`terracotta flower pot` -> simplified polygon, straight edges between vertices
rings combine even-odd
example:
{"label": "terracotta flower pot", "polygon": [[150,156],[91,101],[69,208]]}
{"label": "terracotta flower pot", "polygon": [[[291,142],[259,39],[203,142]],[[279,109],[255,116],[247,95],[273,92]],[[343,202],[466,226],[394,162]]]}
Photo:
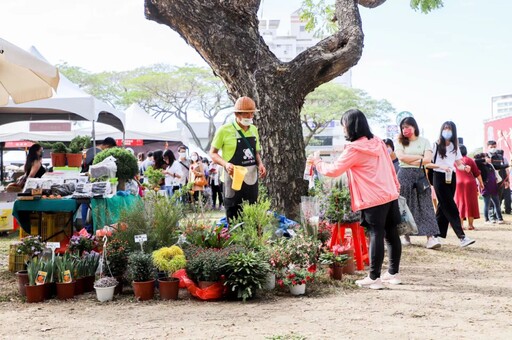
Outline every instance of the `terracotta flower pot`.
{"label": "terracotta flower pot", "polygon": [[74,298],[75,292],[75,287],[76,281],[72,281],[71,283],[57,283],[57,298],[60,300],[65,300],[69,299]]}
{"label": "terracotta flower pot", "polygon": [[18,290],[20,295],[22,296],[26,296],[26,294],[25,285],[29,283],[28,273],[26,270],[22,270],[17,272],[16,273],[18,285]]}
{"label": "terracotta flower pot", "polygon": [[53,153],[52,151],[51,156],[51,158],[53,167],[62,167],[66,165],[66,154],[64,153]]}
{"label": "terracotta flower pot", "polygon": [[43,302],[45,299],[45,289],[44,285],[39,285],[31,286],[28,284],[25,285],[26,295],[26,301],[29,303],[34,303]]}
{"label": "terracotta flower pot", "polygon": [[176,300],[178,299],[179,287],[179,279],[166,277],[168,278],[166,278],[158,279],[159,284],[159,288],[160,298],[163,300]]}
{"label": "terracotta flower pot", "polygon": [[67,163],[68,167],[81,167],[83,157],[81,153],[77,154],[69,153],[66,154]]}
{"label": "terracotta flower pot", "polygon": [[56,294],[56,283],[54,282],[49,282],[44,284],[45,290],[45,299],[48,300],[55,296]]}
{"label": "terracotta flower pot", "polygon": [[342,280],[342,275],[344,268],[344,266],[333,264],[331,268],[331,278],[334,280]]}
{"label": "terracotta flower pot", "polygon": [[84,278],[82,277],[83,278],[78,278],[76,279],[75,288],[75,296],[78,295],[80,295],[84,293]]}
{"label": "terracotta flower pot", "polygon": [[83,279],[83,291],[84,293],[88,292],[92,292],[94,289],[95,276],[93,275],[91,276],[84,276]]}
{"label": "terracotta flower pot", "polygon": [[149,300],[153,299],[154,295],[155,286],[155,281],[154,279],[149,281],[139,282],[133,281],[132,283],[134,294],[137,299],[141,301]]}
{"label": "terracotta flower pot", "polygon": [[349,257],[345,263],[345,264],[343,267],[343,274],[349,274],[351,275],[355,273],[355,269],[354,253],[354,249],[350,249],[348,250],[343,252],[340,254],[345,254]]}

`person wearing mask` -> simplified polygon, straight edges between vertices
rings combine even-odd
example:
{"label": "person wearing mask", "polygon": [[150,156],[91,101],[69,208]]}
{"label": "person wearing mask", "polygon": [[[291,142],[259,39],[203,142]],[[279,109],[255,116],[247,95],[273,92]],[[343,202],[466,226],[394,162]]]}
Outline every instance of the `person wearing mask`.
{"label": "person wearing mask", "polygon": [[[419,135],[420,131],[416,120],[412,117],[405,117],[400,123],[400,132],[396,149],[396,153],[400,163],[400,169],[398,173],[398,179],[400,183],[400,195],[404,197],[418,228],[418,236],[426,236],[427,240],[426,249],[437,249],[441,247],[441,243],[435,237],[439,232],[432,201],[431,189],[423,190],[417,190],[416,183],[420,176],[424,176],[424,171],[423,166],[431,162],[432,156],[432,151],[429,140]],[[410,235],[403,235],[403,245],[410,245]]]}
{"label": "person wearing mask", "polygon": [[170,150],[166,150],[163,155],[164,162],[167,166],[163,172],[165,176],[165,189],[168,196],[170,197],[173,195],[175,186],[179,188],[179,181],[183,175],[181,171],[181,166],[175,157],[173,152]]}
{"label": "person wearing mask", "polygon": [[140,174],[141,174],[142,176],[149,166],[153,166],[154,164],[154,158],[153,151],[149,151],[147,154],[147,158],[143,161],[139,167]]}
{"label": "person wearing mask", "polygon": [[[498,187],[496,171],[492,163],[491,153],[482,153],[475,155],[475,161],[481,173],[481,177],[483,182],[483,186],[481,186],[481,192],[484,199],[484,212],[485,224],[492,224],[496,223],[500,224],[504,223],[500,209],[494,209],[497,207],[499,208]],[[491,214],[491,212],[495,212],[497,218],[494,218]]]}
{"label": "person wearing mask", "polygon": [[[398,202],[400,186],[385,144],[371,132],[368,122],[364,114],[358,110],[349,110],[342,115],[341,122],[347,142],[342,153],[334,163],[326,163],[321,160],[319,150],[307,159],[314,165],[319,173],[329,177],[337,177],[346,172],[348,176],[352,207],[352,211],[361,211],[361,225],[367,228],[370,235],[370,269],[369,274],[365,279],[355,281],[358,286],[374,289],[384,289],[383,283],[400,284],[399,270],[402,248],[398,232],[397,225],[401,220]],[[386,241],[389,258],[388,272],[381,276],[381,269],[384,258],[384,241]]]}
{"label": "person wearing mask", "polygon": [[387,147],[388,152],[393,163],[394,169],[395,167],[395,172],[398,173],[399,167],[399,161],[397,157],[396,157],[394,144],[392,140],[388,138],[383,140],[385,141],[384,142]]}
{"label": "person wearing mask", "polygon": [[187,148],[185,145],[181,145],[178,149],[178,161],[181,167],[181,169],[184,178],[180,181],[180,185],[183,186],[187,184],[189,175],[190,162],[187,158]]}
{"label": "person wearing mask", "polygon": [[456,185],[455,167],[462,171],[471,172],[471,167],[462,163],[462,156],[458,147],[458,142],[456,126],[452,121],[447,121],[442,124],[438,140],[434,147],[436,156],[433,163],[427,166],[433,170],[433,186],[437,196],[438,204],[436,215],[437,222],[439,227],[440,233],[435,236],[446,238],[449,223],[459,239],[460,243],[460,247],[466,247],[476,242],[464,234],[461,223],[457,206],[454,200]]}
{"label": "person wearing mask", "polygon": [[477,179],[482,189],[485,186],[482,180],[481,173],[474,160],[467,156],[467,149],[463,144],[459,147],[462,157],[462,162],[471,168],[471,172],[462,171],[456,168],[456,179],[457,177],[455,196],[455,202],[458,208],[462,226],[464,226],[464,220],[468,220],[468,230],[475,230],[473,223],[475,219],[480,219],[478,197],[479,192],[476,181]]}
{"label": "person wearing mask", "polygon": [[[254,204],[257,200],[258,196],[258,175],[263,178],[266,174],[266,169],[262,162],[260,154],[261,150],[259,138],[258,130],[253,124],[254,115],[257,111],[255,101],[248,97],[239,97],[236,102],[234,109],[235,121],[221,126],[214,137],[210,151],[210,155],[213,161],[221,166],[225,169],[224,182],[223,202],[225,207],[227,220],[230,221],[234,218],[238,217],[241,210],[241,206],[243,199],[250,204]],[[237,191],[232,189],[232,177],[235,169],[235,165],[245,167],[247,170],[241,189]],[[218,153],[222,150],[222,156]]]}
{"label": "person wearing mask", "polygon": [[190,157],[191,161],[189,173],[189,182],[193,182],[194,184],[192,188],[193,194],[192,193],[194,202],[198,202],[201,197],[202,200],[202,193],[204,190],[204,185],[196,184],[198,180],[202,178],[206,182],[206,177],[204,168],[201,160],[197,152],[193,152]]}
{"label": "person wearing mask", "polygon": [[221,169],[219,165],[212,162],[209,172],[210,173],[209,180],[210,185],[212,192],[212,208],[221,210],[223,205],[222,187],[222,183],[220,180],[220,175],[219,173]]}
{"label": "person wearing mask", "polygon": [[[498,206],[501,210],[501,202],[504,202],[504,210],[506,214],[511,214],[511,197],[509,177],[509,165],[507,160],[504,156],[503,150],[497,148],[497,143],[493,140],[489,140],[487,144],[487,150],[491,158],[492,164],[497,171],[499,175],[498,180],[498,196],[500,204]],[[491,207],[491,218],[495,220],[496,218],[496,214],[493,207]]]}
{"label": "person wearing mask", "polygon": [[41,178],[45,174],[46,170],[42,163],[43,151],[43,147],[39,144],[33,144],[28,150],[26,161],[24,166],[25,178]]}

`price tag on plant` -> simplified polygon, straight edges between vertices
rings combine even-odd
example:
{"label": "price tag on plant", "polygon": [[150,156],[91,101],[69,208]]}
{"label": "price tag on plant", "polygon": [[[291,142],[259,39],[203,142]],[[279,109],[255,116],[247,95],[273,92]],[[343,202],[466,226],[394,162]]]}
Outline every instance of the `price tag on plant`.
{"label": "price tag on plant", "polygon": [[46,245],[47,248],[52,249],[52,250],[54,253],[56,249],[60,248],[60,242],[47,242]]}
{"label": "price tag on plant", "polygon": [[135,242],[139,243],[146,242],[147,240],[147,235],[145,234],[139,234],[141,235],[136,235],[134,236]]}

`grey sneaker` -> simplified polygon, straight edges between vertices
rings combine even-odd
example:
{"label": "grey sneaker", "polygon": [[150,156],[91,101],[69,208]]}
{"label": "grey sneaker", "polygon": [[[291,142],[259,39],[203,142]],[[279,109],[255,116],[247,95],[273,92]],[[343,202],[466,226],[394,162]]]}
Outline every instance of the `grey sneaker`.
{"label": "grey sneaker", "polygon": [[466,236],[460,240],[460,246],[461,248],[466,247],[476,242],[472,239]]}

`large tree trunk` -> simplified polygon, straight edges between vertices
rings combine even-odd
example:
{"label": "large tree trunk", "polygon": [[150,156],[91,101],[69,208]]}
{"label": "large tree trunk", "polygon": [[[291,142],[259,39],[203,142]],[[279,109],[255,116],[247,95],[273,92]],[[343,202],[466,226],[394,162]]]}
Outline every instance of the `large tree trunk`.
{"label": "large tree trunk", "polygon": [[260,0],[145,0],[145,10],[147,18],[169,26],[180,34],[190,46],[194,47],[226,85],[230,96],[234,100],[240,96],[251,96],[260,110],[255,118],[260,133],[263,161],[268,171],[267,184],[274,208],[293,218],[298,217],[300,197],[306,193],[306,184],[302,177],[305,161],[305,152],[300,115],[305,96],[318,86],[344,73],[358,62],[362,52],[363,36],[357,2],[356,0],[336,0],[336,16],[340,28],[338,32],[303,52],[290,62],[285,63],[278,60],[259,35],[257,13],[260,4]]}

